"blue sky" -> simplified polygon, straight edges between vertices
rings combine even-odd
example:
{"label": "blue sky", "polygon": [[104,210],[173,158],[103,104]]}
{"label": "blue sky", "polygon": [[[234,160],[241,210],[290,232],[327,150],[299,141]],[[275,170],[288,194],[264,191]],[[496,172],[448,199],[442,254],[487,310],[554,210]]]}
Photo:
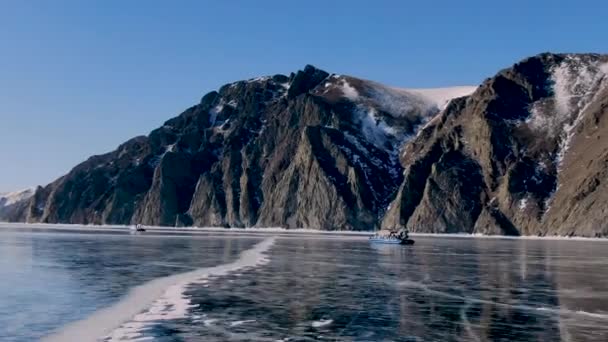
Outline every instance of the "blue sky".
{"label": "blue sky", "polygon": [[331,72],[349,74],[403,87],[427,87],[476,84],[520,59],[543,51],[566,52],[607,52],[608,1],[501,1],[302,1],[30,1],[9,0],[0,2],[0,186],[1,192],[50,182],[90,155],[109,151],[128,138],[148,132],[195,103],[206,93],[228,82],[267,74],[290,73],[310,63]]}

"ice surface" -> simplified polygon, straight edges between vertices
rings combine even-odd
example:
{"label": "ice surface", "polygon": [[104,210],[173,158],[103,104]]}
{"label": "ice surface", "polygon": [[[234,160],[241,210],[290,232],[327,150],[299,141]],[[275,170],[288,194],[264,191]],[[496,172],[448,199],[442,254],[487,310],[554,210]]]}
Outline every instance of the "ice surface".
{"label": "ice surface", "polygon": [[235,327],[235,326],[239,326],[244,324],[256,322],[256,320],[242,320],[238,321],[235,321],[230,323],[230,326]]}
{"label": "ice surface", "polygon": [[331,319],[327,319],[325,320],[321,320],[312,322],[311,325],[313,327],[317,328],[326,326],[331,324],[334,321]]}
{"label": "ice surface", "polygon": [[[243,268],[220,276],[195,277],[182,288],[182,279],[161,289],[144,309],[135,312],[112,335],[117,339],[135,341],[146,339],[219,341],[236,340],[298,340],[322,333],[325,340],[438,340],[471,341],[496,339],[515,341],[545,340],[558,341],[565,330],[573,341],[602,341],[608,337],[608,314],[606,242],[570,239],[566,241],[485,238],[426,237],[412,234],[417,244],[413,247],[369,245],[364,236],[338,235],[334,238],[325,234],[305,235],[286,232],[272,244],[272,261],[262,267]],[[100,238],[109,234],[61,234],[47,231],[42,233],[25,232],[19,239],[14,232],[3,235],[0,251],[15,257],[0,265],[0,271],[14,269],[18,275],[23,267],[15,267],[14,262],[29,259],[22,256],[36,255],[42,271],[56,272],[70,282],[60,287],[53,283],[56,291],[76,289],[74,300],[80,310],[88,311],[105,305],[89,294],[96,288],[105,289],[108,283],[117,284],[116,278],[108,277],[108,272],[116,273],[114,261],[129,256],[142,256],[167,238],[150,229],[150,234],[131,238],[114,233],[101,247]],[[131,278],[130,270],[136,269],[144,273],[150,272],[149,262],[192,265],[191,248],[163,249],[158,258],[130,260],[126,277]],[[215,246],[235,245],[237,235],[225,235],[209,230],[203,239],[195,234],[180,234],[185,246],[194,241],[226,241]],[[78,245],[98,246],[105,253],[91,253],[90,248],[54,248],[53,257],[35,251],[50,249],[49,241],[57,240],[69,243],[64,236],[78,237]],[[55,312],[52,306],[42,307],[35,305],[18,307],[32,326],[41,325],[40,316],[32,312],[45,308],[44,312]],[[44,236],[21,253],[14,250],[33,235]],[[49,284],[33,281],[27,291],[50,291]],[[0,321],[13,316],[15,307],[0,306]],[[5,293],[9,297],[15,281],[7,278]],[[81,335],[69,340],[87,341]],[[240,233],[248,241],[252,233]],[[126,245],[108,249],[120,241]],[[83,273],[70,265],[89,270]],[[3,248],[13,235],[14,242]],[[39,279],[36,271],[30,279]]]}
{"label": "ice surface", "polygon": [[274,237],[269,237],[248,250],[242,252],[238,259],[231,263],[208,268],[204,268],[181,274],[156,279],[135,288],[122,300],[109,308],[100,310],[87,319],[68,325],[57,333],[47,337],[44,341],[93,341],[104,336],[108,335],[107,339],[111,341],[138,335],[150,322],[163,319],[173,319],[183,317],[191,307],[189,300],[185,297],[184,292],[189,284],[206,282],[208,277],[225,275],[231,272],[248,267],[253,267],[268,263],[268,258],[263,254],[274,245]]}

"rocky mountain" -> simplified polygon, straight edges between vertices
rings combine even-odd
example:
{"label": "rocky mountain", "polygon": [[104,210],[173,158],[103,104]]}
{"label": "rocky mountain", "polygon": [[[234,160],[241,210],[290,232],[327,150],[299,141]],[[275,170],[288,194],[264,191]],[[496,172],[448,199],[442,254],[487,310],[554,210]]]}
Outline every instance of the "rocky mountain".
{"label": "rocky mountain", "polygon": [[22,190],[13,192],[5,193],[0,193],[0,221],[6,220],[7,221],[19,221],[23,220],[22,214],[29,204],[28,201],[35,192],[35,188],[30,188]]}
{"label": "rocky mountain", "polygon": [[455,232],[519,235],[563,235],[608,236],[608,193],[606,183],[608,170],[608,55],[541,54],[524,60],[488,79],[470,96],[452,101],[446,109],[427,124],[401,152],[400,159],[404,169],[404,180],[382,223],[384,227],[405,226],[413,231],[450,233]]}
{"label": "rocky mountain", "polygon": [[168,226],[224,226],[228,227],[273,226],[361,230],[375,229],[403,179],[398,156],[401,147],[425,122],[438,113],[450,94],[470,93],[474,88],[459,88],[426,94],[424,90],[396,89],[348,76],[332,75],[308,65],[302,70],[289,76],[277,75],[228,84],[204,96],[199,104],[188,109],[149,134],[126,142],[110,153],[92,157],[53,183],[38,189],[21,215],[25,221],[94,224],[122,224],[137,223]]}
{"label": "rocky mountain", "polygon": [[479,87],[459,87],[444,89],[399,89],[348,76],[331,74],[310,66],[288,76],[278,75],[231,83],[205,95],[200,102],[145,136],[137,137],[119,146],[115,151],[90,158],[53,183],[39,188],[16,217],[25,221],[96,224],[121,224],[138,223],[169,226],[284,227],[357,230],[404,227],[417,232],[602,236],[608,234],[606,176],[608,172],[608,124],[605,115],[608,104],[608,56],[592,54],[543,54],[528,58],[484,81]]}

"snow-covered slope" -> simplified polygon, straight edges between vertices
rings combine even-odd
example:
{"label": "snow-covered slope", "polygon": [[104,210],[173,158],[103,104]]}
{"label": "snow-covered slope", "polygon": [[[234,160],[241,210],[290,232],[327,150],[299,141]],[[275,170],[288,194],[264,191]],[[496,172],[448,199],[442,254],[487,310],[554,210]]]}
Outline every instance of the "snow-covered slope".
{"label": "snow-covered slope", "polygon": [[373,107],[395,117],[433,113],[446,107],[450,100],[460,97],[472,94],[477,88],[477,86],[459,86],[440,88],[400,88],[387,86],[377,82],[339,75],[334,74],[327,79],[318,93],[331,96],[341,96],[355,102]]}
{"label": "snow-covered slope", "polygon": [[368,141],[396,156],[401,146],[417,133],[420,128],[443,110],[452,99],[469,95],[478,88],[474,86],[466,86],[442,88],[416,89],[399,88],[387,86],[373,81],[348,76],[332,74],[314,90],[315,95],[321,96],[332,102],[347,102],[355,105],[353,112],[355,122],[359,122],[361,131]]}
{"label": "snow-covered slope", "polygon": [[448,104],[452,99],[460,97],[467,96],[473,93],[477,88],[477,86],[453,86],[455,87],[437,88],[430,88],[408,89],[401,89],[404,91],[420,94],[423,97],[435,104],[439,109],[443,110]]}
{"label": "snow-covered slope", "polygon": [[23,190],[5,193],[0,193],[0,208],[9,206],[29,198],[34,194],[36,188],[31,188],[23,189]]}
{"label": "snow-covered slope", "polygon": [[554,139],[559,139],[560,147],[556,157],[559,167],[564,156],[567,152],[576,127],[584,117],[589,105],[595,101],[602,94],[601,90],[608,87],[608,62],[593,55],[567,55],[560,63],[552,66],[550,70],[551,88],[552,96],[537,101],[530,106],[530,115],[524,122],[531,130]]}

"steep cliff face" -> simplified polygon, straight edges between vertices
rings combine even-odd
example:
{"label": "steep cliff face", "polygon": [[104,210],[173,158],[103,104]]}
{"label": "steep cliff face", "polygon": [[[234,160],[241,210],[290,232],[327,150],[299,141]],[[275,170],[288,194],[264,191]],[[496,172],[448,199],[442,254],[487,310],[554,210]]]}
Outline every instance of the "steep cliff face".
{"label": "steep cliff face", "polygon": [[519,235],[544,235],[549,234],[595,236],[608,234],[606,206],[608,200],[605,182],[608,163],[608,140],[606,136],[606,114],[608,103],[608,57],[600,55],[565,55],[543,54],[525,60],[487,80],[470,96],[452,101],[445,111],[434,117],[402,151],[401,160],[404,170],[404,180],[382,223],[384,227],[404,226],[417,232],[459,232]]}
{"label": "steep cliff face", "polygon": [[[121,224],[138,223],[169,226],[225,226],[238,227],[261,226],[305,227],[325,229],[374,229],[402,180],[402,171],[398,156],[400,147],[417,132],[417,128],[438,112],[447,99],[419,90],[413,91],[390,88],[373,82],[346,76],[332,75],[308,65],[304,70],[288,76],[278,75],[229,84],[204,96],[199,104],[170,120],[147,136],[134,138],[108,154],[92,157],[61,178],[36,192],[25,213],[27,221],[94,224]],[[455,93],[470,92],[472,88],[452,89]]]}

